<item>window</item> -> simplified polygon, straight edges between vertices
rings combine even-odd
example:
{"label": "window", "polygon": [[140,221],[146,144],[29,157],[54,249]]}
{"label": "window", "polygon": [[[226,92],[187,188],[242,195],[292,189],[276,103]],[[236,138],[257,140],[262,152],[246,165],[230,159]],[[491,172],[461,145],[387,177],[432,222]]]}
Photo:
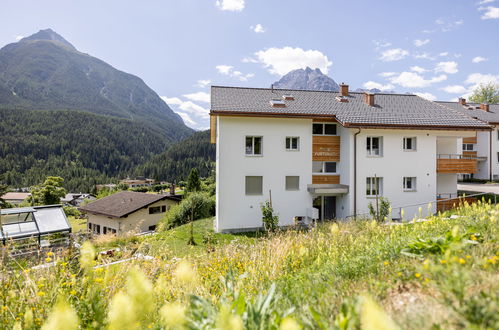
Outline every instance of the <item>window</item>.
{"label": "window", "polygon": [[382,178],[376,177],[367,177],[366,180],[366,195],[369,196],[378,196],[382,194]]}
{"label": "window", "polygon": [[299,150],[299,137],[286,137],[285,144],[286,142],[286,150],[290,151],[295,150]]}
{"label": "window", "polygon": [[245,179],[245,191],[246,195],[262,195],[263,193],[263,177],[261,176],[246,176]]}
{"label": "window", "polygon": [[370,156],[381,156],[382,154],[382,138],[380,137],[367,137],[366,145],[367,147],[367,155]]}
{"label": "window", "polygon": [[406,151],[415,151],[416,149],[416,137],[406,137],[404,138],[403,139],[403,149]]}
{"label": "window", "polygon": [[166,212],[166,208],[167,210],[166,205],[162,205],[164,206],[161,206],[161,212],[164,212],[162,213]]}
{"label": "window", "polygon": [[289,191],[294,191],[299,190],[299,176],[286,176],[285,179],[285,189]]}
{"label": "window", "polygon": [[499,151],[497,154],[497,161],[499,164]]}
{"label": "window", "polygon": [[337,168],[336,167],[336,162],[324,162],[314,161],[313,164],[313,173],[336,173]]}
{"label": "window", "polygon": [[404,191],[416,191],[416,177],[404,177],[403,180],[403,187]]}
{"label": "window", "polygon": [[246,142],[245,151],[246,155],[262,155],[262,137],[257,137],[247,136],[246,138]]}
{"label": "window", "polygon": [[150,231],[154,231],[156,229],[156,225],[152,225],[148,227],[149,232]]}
{"label": "window", "polygon": [[337,135],[337,129],[336,124],[317,123],[313,123],[313,135]]}
{"label": "window", "polygon": [[499,130],[497,130],[497,135],[499,141]]}
{"label": "window", "polygon": [[162,213],[161,208],[161,206],[157,206],[153,207],[150,207],[149,210],[149,214],[155,214]]}
{"label": "window", "polygon": [[474,149],[474,144],[463,144],[462,146],[462,150],[465,151],[473,151]]}

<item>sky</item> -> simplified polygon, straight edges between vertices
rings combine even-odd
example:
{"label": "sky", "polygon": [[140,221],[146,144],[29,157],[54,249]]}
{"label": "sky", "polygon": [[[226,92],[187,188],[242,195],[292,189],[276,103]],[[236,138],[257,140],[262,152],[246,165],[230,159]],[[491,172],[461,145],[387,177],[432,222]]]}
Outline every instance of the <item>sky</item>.
{"label": "sky", "polygon": [[307,67],[318,68],[338,82],[345,82],[352,88],[377,88],[384,91],[411,92],[432,100],[453,100],[468,95],[480,83],[499,82],[499,0],[293,0],[105,0],[0,0],[0,47],[47,28],[52,28],[81,51],[101,59],[118,69],[139,76],[179,114],[187,125],[196,129],[209,128],[210,85],[268,87],[290,70]]}

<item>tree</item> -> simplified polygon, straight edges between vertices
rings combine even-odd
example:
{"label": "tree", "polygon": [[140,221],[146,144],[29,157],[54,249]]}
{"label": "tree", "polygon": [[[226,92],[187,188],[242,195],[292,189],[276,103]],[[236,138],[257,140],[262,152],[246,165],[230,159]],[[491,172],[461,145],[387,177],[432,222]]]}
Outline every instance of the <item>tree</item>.
{"label": "tree", "polygon": [[60,177],[48,176],[45,180],[43,184],[33,187],[32,192],[32,198],[36,204],[48,205],[60,203],[60,199],[66,195],[66,191],[63,186],[64,179]]}
{"label": "tree", "polygon": [[371,215],[376,221],[381,222],[385,221],[387,218],[390,212],[390,203],[388,199],[383,197],[378,197],[376,203],[376,207],[370,202],[369,201],[368,207]]}
{"label": "tree", "polygon": [[499,103],[499,84],[492,83],[485,84],[481,84],[475,89],[470,97],[470,101],[476,103],[483,103],[494,104]]}
{"label": "tree", "polygon": [[198,168],[193,168],[190,173],[188,179],[186,187],[187,192],[196,192],[201,190],[201,182],[199,177],[199,173],[197,169]]}
{"label": "tree", "polygon": [[6,185],[2,183],[4,179],[4,174],[0,175],[0,208],[4,208],[8,207],[8,203],[1,197],[8,192],[8,185]]}
{"label": "tree", "polygon": [[274,212],[274,210],[270,201],[265,201],[261,206],[262,216],[262,220],[265,230],[269,231],[270,232],[274,232],[278,227],[279,221],[279,217]]}

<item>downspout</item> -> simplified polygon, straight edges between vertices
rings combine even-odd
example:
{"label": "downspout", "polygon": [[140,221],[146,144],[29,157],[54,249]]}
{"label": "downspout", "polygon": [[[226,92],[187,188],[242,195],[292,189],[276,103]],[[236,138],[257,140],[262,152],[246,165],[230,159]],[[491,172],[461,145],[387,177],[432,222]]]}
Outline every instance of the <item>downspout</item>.
{"label": "downspout", "polygon": [[354,180],[353,187],[353,191],[354,203],[353,201],[354,207],[354,219],[356,219],[357,213],[357,163],[357,135],[361,133],[361,128],[358,128],[358,133],[357,131],[354,135],[354,167],[354,175],[353,182]]}
{"label": "downspout", "polygon": [[489,133],[489,181],[492,181],[493,176],[492,173],[492,130],[490,130]]}

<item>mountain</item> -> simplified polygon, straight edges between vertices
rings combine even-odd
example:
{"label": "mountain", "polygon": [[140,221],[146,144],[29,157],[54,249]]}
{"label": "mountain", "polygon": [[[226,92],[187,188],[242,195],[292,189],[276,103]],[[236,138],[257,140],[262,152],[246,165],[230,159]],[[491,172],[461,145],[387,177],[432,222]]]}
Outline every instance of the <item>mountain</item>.
{"label": "mountain", "polygon": [[331,78],[324,74],[317,68],[314,70],[308,67],[305,69],[300,69],[294,70],[290,72],[285,75],[278,81],[273,84],[274,88],[287,89],[314,90],[335,91],[339,91],[339,85]]}
{"label": "mountain", "polygon": [[145,163],[137,167],[134,172],[134,176],[144,176],[154,178],[161,181],[186,180],[192,168],[197,168],[201,177],[207,177],[211,175],[214,168],[215,160],[215,145],[210,143],[210,139],[209,130],[198,132],[186,139],[170,146],[166,151],[153,157]]}
{"label": "mountain", "polygon": [[138,77],[118,70],[96,58],[78,51],[72,44],[49,28],[0,49],[0,145],[0,174],[5,173],[6,183],[14,187],[24,187],[40,183],[46,175],[57,175],[65,178],[65,187],[72,191],[88,191],[93,184],[105,182],[128,175],[137,166],[143,164],[164,151],[171,145],[186,138],[194,133],[162,99]]}
{"label": "mountain", "polygon": [[138,77],[118,70],[96,58],[78,51],[73,45],[51,29],[47,29],[8,45],[0,49],[0,107],[6,109],[55,110],[79,110],[142,122],[158,131],[167,139],[178,140],[191,134],[192,130],[186,127],[180,117],[150,88]]}

